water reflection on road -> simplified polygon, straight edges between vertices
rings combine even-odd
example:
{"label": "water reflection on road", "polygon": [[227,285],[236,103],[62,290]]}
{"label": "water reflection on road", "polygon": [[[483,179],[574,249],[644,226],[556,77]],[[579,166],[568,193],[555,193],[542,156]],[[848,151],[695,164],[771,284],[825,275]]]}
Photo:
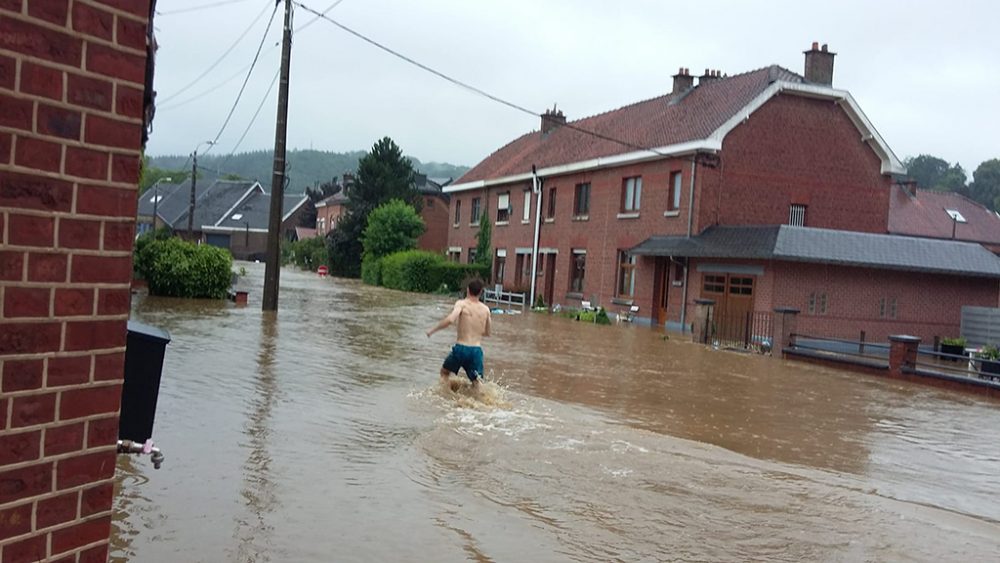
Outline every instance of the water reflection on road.
{"label": "water reflection on road", "polygon": [[[168,458],[159,472],[143,460],[120,461],[113,558],[118,561],[509,561],[715,559],[966,559],[994,559],[1000,552],[1000,445],[990,429],[1000,428],[1000,404],[974,397],[820,368],[707,349],[642,327],[586,325],[543,315],[498,316],[487,349],[487,371],[506,388],[507,408],[468,407],[435,389],[436,371],[449,345],[445,334],[428,341],[422,331],[448,310],[446,299],[400,293],[288,270],[282,273],[281,310],[277,317],[262,314],[258,307],[151,298],[136,300],[132,317],[171,331],[155,436]],[[249,264],[251,282],[260,282],[263,268]]]}

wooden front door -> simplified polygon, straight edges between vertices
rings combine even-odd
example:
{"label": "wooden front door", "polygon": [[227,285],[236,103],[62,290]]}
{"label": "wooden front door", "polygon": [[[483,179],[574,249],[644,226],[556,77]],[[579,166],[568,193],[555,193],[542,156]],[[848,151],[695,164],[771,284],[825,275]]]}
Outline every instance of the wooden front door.
{"label": "wooden front door", "polygon": [[735,343],[745,342],[749,325],[748,317],[753,313],[753,302],[754,276],[746,274],[718,274],[703,274],[702,298],[714,299],[715,303],[712,321],[710,325],[714,330],[716,340]]}
{"label": "wooden front door", "polygon": [[556,254],[552,253],[550,253],[540,256],[544,261],[544,299],[548,307],[552,306],[554,302],[554,286],[555,274]]}
{"label": "wooden front door", "polygon": [[655,308],[656,306],[656,324],[662,326],[668,321],[668,310],[669,290],[671,283],[671,278],[670,273],[671,267],[678,267],[672,264],[668,259],[658,259],[658,284],[659,290],[656,299]]}

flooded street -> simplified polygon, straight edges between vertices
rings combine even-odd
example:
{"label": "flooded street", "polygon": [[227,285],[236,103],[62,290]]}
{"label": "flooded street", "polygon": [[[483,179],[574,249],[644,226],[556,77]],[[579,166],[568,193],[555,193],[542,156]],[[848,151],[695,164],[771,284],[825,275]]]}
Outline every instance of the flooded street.
{"label": "flooded street", "polygon": [[436,374],[453,338],[451,330],[427,339],[423,332],[450,309],[449,299],[391,291],[285,269],[278,319],[259,312],[263,265],[250,264],[251,306],[135,297],[132,319],[167,329],[173,339],[167,350],[154,436],[167,458],[157,472],[147,459],[120,459],[112,561],[408,561],[913,560],[995,560],[1000,558],[1000,404],[979,397],[754,356],[714,351],[644,327],[586,325],[547,315],[498,315],[485,346],[487,371],[503,390],[504,405],[482,405],[438,390]]}

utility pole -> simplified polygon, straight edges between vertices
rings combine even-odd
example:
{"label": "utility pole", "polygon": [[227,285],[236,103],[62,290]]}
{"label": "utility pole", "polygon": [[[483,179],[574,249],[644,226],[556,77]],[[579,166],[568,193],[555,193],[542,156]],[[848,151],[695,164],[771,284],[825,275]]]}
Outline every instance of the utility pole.
{"label": "utility pole", "polygon": [[264,291],[262,302],[262,311],[277,311],[279,290],[281,226],[286,163],[286,143],[289,76],[291,48],[292,0],[285,0],[284,23],[275,137],[273,170],[265,270]]}
{"label": "utility pole", "polygon": [[153,216],[152,221],[152,231],[156,231],[157,228],[156,223],[158,215],[158,199],[159,201],[158,188],[159,184],[164,181],[168,182],[172,182],[172,178],[168,177],[157,179],[157,181],[154,184]]}
{"label": "utility pole", "polygon": [[189,241],[193,240],[193,221],[195,209],[196,195],[197,165],[197,151],[198,147],[197,146],[192,155],[193,162],[192,167],[191,185],[189,207],[187,231],[187,236]]}
{"label": "utility pole", "polygon": [[197,153],[201,146],[207,144],[210,146],[216,143],[213,141],[205,141],[197,145],[192,155],[192,169],[191,184],[187,232],[188,240],[193,241],[193,226],[195,208],[196,196],[197,164]]}

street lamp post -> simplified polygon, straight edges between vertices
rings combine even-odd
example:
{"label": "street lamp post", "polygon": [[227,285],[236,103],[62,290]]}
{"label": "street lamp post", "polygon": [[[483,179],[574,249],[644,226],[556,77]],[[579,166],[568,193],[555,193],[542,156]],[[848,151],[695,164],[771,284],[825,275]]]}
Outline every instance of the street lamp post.
{"label": "street lamp post", "polygon": [[158,193],[158,187],[161,182],[172,182],[172,177],[165,177],[157,180],[153,185],[154,195],[153,204],[152,231],[155,232],[157,227],[156,226],[156,222],[158,214],[158,202],[159,198]]}
{"label": "street lamp post", "polygon": [[193,163],[192,168],[191,187],[190,196],[188,222],[187,231],[189,240],[193,240],[193,226],[195,206],[196,194],[197,168],[197,151],[204,145],[212,146],[216,143],[213,141],[205,141],[196,146],[192,154]]}

